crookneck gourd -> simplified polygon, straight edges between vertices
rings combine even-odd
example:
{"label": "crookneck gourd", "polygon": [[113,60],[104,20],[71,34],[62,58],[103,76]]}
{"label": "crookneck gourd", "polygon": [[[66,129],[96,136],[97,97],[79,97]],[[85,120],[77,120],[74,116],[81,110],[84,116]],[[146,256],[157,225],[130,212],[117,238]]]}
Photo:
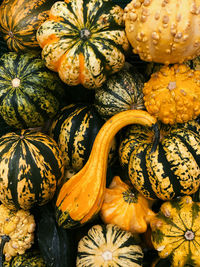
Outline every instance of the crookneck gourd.
{"label": "crookneck gourd", "polygon": [[200,24],[200,5],[199,1],[190,0],[184,1],[137,0],[132,0],[124,9],[125,13],[124,17],[125,21],[125,28],[128,39],[133,48],[133,52],[139,55],[142,60],[146,61],[150,61],[167,64],[180,63],[184,61],[189,60],[199,55],[200,51],[200,31],[197,30]]}
{"label": "crookneck gourd", "polygon": [[132,186],[127,184],[121,180],[119,176],[115,176],[110,184],[109,188],[106,188],[103,203],[100,212],[101,217],[104,223],[108,223],[118,225],[121,229],[135,233],[142,233],[146,232],[149,223],[154,213],[151,209],[151,204],[149,200],[148,200],[141,194]]}
{"label": "crookneck gourd", "polygon": [[115,135],[120,129],[129,124],[136,123],[148,126],[153,127],[156,136],[152,150],[154,150],[158,139],[159,134],[155,118],[150,115],[145,111],[139,110],[127,110],[119,113],[112,117],[102,126],[95,139],[90,156],[88,160],[82,169],[63,184],[58,195],[56,206],[56,216],[58,224],[64,228],[68,228],[82,224],[88,221],[99,212],[103,201],[105,190],[107,166],[109,149],[112,141]]}
{"label": "crookneck gourd", "polygon": [[152,231],[152,242],[160,257],[162,258],[166,258],[170,256],[172,259],[172,267],[195,266],[200,266],[200,203],[198,202],[193,202],[191,196],[184,196],[184,197],[167,202],[162,205],[157,215],[152,219],[150,223]]}
{"label": "crookneck gourd", "polygon": [[88,0],[81,1],[77,0],[69,1],[58,1],[51,7],[50,12],[49,19],[44,22],[39,28],[37,32],[37,40],[42,49],[42,56],[47,67],[58,73],[62,81],[70,85],[82,84],[85,88],[95,88],[100,87],[105,80],[107,76],[118,71],[124,66],[125,60],[125,51],[130,47],[125,33],[123,16],[124,12],[122,8],[111,1],[101,0],[94,1]]}
{"label": "crookneck gourd", "polygon": [[200,113],[200,71],[194,71],[184,64],[176,64],[170,67],[164,66],[159,71],[152,74],[150,80],[144,84],[143,92],[144,96],[144,103],[146,108],[148,112],[157,118],[164,123],[168,124],[183,123],[196,118]]}
{"label": "crookneck gourd", "polygon": [[126,267],[138,267],[142,266],[143,258],[143,253],[141,248],[138,244],[133,234],[129,232],[121,230],[118,226],[110,224],[106,225],[95,225],[89,230],[87,235],[85,236],[79,241],[76,266],[79,267],[95,267],[99,266],[104,267],[116,267],[121,266]]}

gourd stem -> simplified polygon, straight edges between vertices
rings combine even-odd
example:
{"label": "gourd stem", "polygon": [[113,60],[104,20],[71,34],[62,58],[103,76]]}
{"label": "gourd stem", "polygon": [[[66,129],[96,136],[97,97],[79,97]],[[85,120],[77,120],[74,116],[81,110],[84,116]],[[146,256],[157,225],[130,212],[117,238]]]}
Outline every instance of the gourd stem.
{"label": "gourd stem", "polygon": [[4,258],[3,255],[3,250],[6,242],[9,242],[10,238],[8,235],[3,235],[1,236],[0,251],[0,267],[3,267]]}

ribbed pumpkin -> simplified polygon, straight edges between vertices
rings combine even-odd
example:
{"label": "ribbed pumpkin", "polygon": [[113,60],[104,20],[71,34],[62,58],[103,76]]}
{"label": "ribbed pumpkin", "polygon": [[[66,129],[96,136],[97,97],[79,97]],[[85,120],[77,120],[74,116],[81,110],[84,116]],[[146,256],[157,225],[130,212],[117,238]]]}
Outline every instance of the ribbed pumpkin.
{"label": "ribbed pumpkin", "polygon": [[162,204],[161,208],[157,215],[153,218],[150,224],[152,229],[152,242],[156,250],[158,251],[159,257],[163,258],[172,257],[172,267],[182,267],[187,265],[192,266],[200,266],[200,203],[193,202],[191,196],[184,196],[184,197]]}
{"label": "ribbed pumpkin", "polygon": [[107,75],[117,72],[123,67],[125,60],[124,52],[129,48],[128,41],[125,34],[123,16],[124,13],[122,8],[111,1],[99,0],[92,1],[88,0],[83,1],[77,0],[69,1],[59,1],[54,4],[50,11],[49,19],[44,22],[39,28],[37,32],[37,40],[42,49],[42,56],[45,61],[46,66],[52,70],[58,72],[62,81],[70,85],[82,84],[85,88],[93,88],[100,87],[106,79]]}
{"label": "ribbed pumpkin", "polygon": [[8,133],[0,138],[0,201],[11,209],[18,208],[29,209],[35,205],[43,205],[50,201],[54,195],[57,185],[60,183],[63,176],[64,166],[61,153],[55,141],[47,135],[39,132],[35,132],[28,130],[23,130],[17,133]]}
{"label": "ribbed pumpkin", "polygon": [[154,138],[154,134],[150,128],[138,125],[134,125],[127,129],[121,141],[119,151],[119,156],[121,164],[128,175],[132,183],[136,188],[140,192],[146,197],[152,199],[159,198],[163,200],[168,200],[181,195],[190,195],[197,191],[199,187],[200,179],[200,127],[196,121],[191,121],[187,123],[170,126],[162,124],[160,126],[160,141],[154,153],[150,153],[152,146],[152,142]]}
{"label": "ribbed pumpkin", "polygon": [[150,61],[167,64],[181,63],[184,61],[192,59],[200,54],[200,33],[199,29],[200,19],[200,5],[199,1],[190,0],[184,1],[137,0],[132,0],[125,8],[125,26],[127,37],[133,48],[133,52],[137,54],[138,53],[141,59],[145,61]]}
{"label": "ribbed pumpkin", "polygon": [[[93,105],[81,104],[73,104],[66,106],[60,111],[58,115],[53,122],[50,129],[50,136],[54,138],[63,154],[63,158],[65,163],[65,168],[74,170],[76,172],[80,170],[84,166],[88,159],[92,148],[93,143],[98,132],[103,125],[104,121],[98,113]],[[114,138],[109,155],[110,163],[114,158],[116,150],[116,141]]]}
{"label": "ribbed pumpkin", "polygon": [[36,32],[41,23],[42,23],[48,18],[49,10],[53,4],[57,0],[30,0],[32,1],[26,0],[4,0],[1,6],[0,11],[0,31],[2,32],[4,39],[5,39],[10,50],[18,52],[21,51],[35,50],[40,48],[38,43],[36,39]]}
{"label": "ribbed pumpkin", "polygon": [[43,61],[38,56],[33,53],[18,54],[15,52],[10,52],[3,55],[0,59],[0,114],[8,125],[23,129],[24,128],[42,126],[46,120],[55,116],[59,109],[60,105],[61,96],[63,96],[63,88],[60,80],[55,73],[50,72],[45,66]]}
{"label": "ribbed pumpkin", "polygon": [[143,257],[143,253],[141,247],[137,243],[133,235],[129,232],[124,231],[115,225],[109,224],[107,225],[95,225],[89,230],[87,235],[82,238],[79,242],[78,246],[77,261],[76,266],[79,267],[98,267],[96,266],[107,267],[111,266],[114,267],[122,266],[133,267],[137,267],[142,266]]}
{"label": "ribbed pumpkin", "polygon": [[107,119],[116,114],[122,111],[133,109],[145,109],[143,101],[143,94],[142,90],[144,85],[144,79],[142,75],[133,68],[128,69],[124,68],[115,74],[111,75],[103,85],[99,88],[95,90],[95,101],[94,103],[96,108],[99,113],[103,118]]}

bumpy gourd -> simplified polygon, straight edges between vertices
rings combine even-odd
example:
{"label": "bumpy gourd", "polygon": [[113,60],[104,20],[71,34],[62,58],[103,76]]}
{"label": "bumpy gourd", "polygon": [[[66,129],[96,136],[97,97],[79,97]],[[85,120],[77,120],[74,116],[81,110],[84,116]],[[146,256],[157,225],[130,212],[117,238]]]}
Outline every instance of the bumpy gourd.
{"label": "bumpy gourd", "polygon": [[132,0],[125,8],[125,26],[127,37],[133,48],[133,52],[139,55],[142,60],[146,61],[150,61],[167,64],[174,63],[181,63],[184,61],[192,59],[200,53],[200,0],[177,1],[157,0]]}
{"label": "bumpy gourd", "polygon": [[200,113],[200,71],[191,70],[189,67],[184,64],[180,65],[176,64],[171,67],[164,66],[158,71],[152,74],[150,80],[144,84],[143,92],[144,96],[144,103],[146,108],[149,113],[164,123],[168,124],[183,123],[193,119],[197,117]]}
{"label": "bumpy gourd", "polygon": [[169,202],[165,202],[161,207],[160,210],[156,216],[152,219],[150,223],[152,231],[152,242],[160,257],[163,258],[172,257],[172,267],[180,267],[188,265],[191,266],[200,266],[200,227],[199,229],[200,221],[200,202],[193,202],[191,196],[186,196]]}

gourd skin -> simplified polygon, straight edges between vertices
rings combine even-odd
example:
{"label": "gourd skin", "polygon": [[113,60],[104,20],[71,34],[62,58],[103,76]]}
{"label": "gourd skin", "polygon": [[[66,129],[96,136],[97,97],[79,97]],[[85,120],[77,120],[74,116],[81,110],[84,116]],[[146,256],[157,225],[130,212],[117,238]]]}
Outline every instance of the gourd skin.
{"label": "gourd skin", "polygon": [[45,61],[46,66],[52,70],[58,72],[61,80],[69,85],[76,85],[81,84],[87,88],[95,88],[100,87],[105,80],[107,76],[118,71],[123,67],[125,60],[124,52],[128,49],[129,45],[125,34],[123,16],[123,9],[109,1],[100,0],[94,1],[87,0],[83,1],[79,0],[73,0],[71,1],[59,1],[54,4],[50,11],[49,19],[44,22],[39,28],[37,32],[37,40],[42,49],[42,56]]}
{"label": "gourd skin", "polygon": [[189,0],[187,1],[168,1],[152,0],[148,1],[138,0],[132,0],[125,8],[125,13],[124,17],[126,34],[135,54],[139,54],[140,58],[145,61],[150,61],[167,64],[181,63],[184,61],[192,59],[200,54],[200,33],[199,29],[200,25],[200,1]]}
{"label": "gourd skin", "polygon": [[119,152],[120,163],[128,175],[134,187],[148,199],[156,199],[169,200],[181,195],[189,195],[194,193],[199,189],[200,169],[199,159],[200,153],[200,139],[199,135],[200,131],[200,125],[195,121],[190,121],[187,123],[174,125],[172,126],[161,124],[159,128],[160,130],[160,141],[154,154],[150,152],[154,135],[149,128],[138,125],[131,126],[126,132],[120,143]]}
{"label": "gourd skin", "polygon": [[106,225],[96,225],[91,228],[86,236],[85,236],[80,240],[78,245],[77,262],[76,267],[95,267],[99,266],[106,267],[112,266],[113,267],[122,266],[133,267],[137,267],[142,266],[143,254],[141,247],[137,244],[133,235],[129,232],[124,231],[115,225],[110,224]]}
{"label": "gourd skin", "polygon": [[200,113],[200,71],[195,71],[183,64],[179,65],[177,64],[171,67],[162,67],[160,71],[153,73],[149,81],[144,84],[143,92],[144,96],[144,103],[146,108],[149,113],[164,123],[168,124],[183,123],[196,118]]}
{"label": "gourd skin", "polygon": [[191,266],[200,266],[200,232],[199,228],[200,220],[200,202],[193,202],[191,196],[185,196],[183,197],[169,202],[165,202],[161,207],[157,215],[152,219],[150,223],[152,231],[152,242],[156,250],[158,251],[159,257],[164,258],[172,255],[172,267],[180,267],[185,266],[188,264]]}
{"label": "gourd skin", "polygon": [[103,203],[100,212],[101,217],[104,223],[108,224],[109,223],[114,224],[120,227],[121,229],[135,233],[143,233],[147,230],[147,226],[154,213],[150,208],[151,203],[132,187],[121,181],[120,176],[115,176],[112,181],[109,187],[105,190],[105,194]]}

